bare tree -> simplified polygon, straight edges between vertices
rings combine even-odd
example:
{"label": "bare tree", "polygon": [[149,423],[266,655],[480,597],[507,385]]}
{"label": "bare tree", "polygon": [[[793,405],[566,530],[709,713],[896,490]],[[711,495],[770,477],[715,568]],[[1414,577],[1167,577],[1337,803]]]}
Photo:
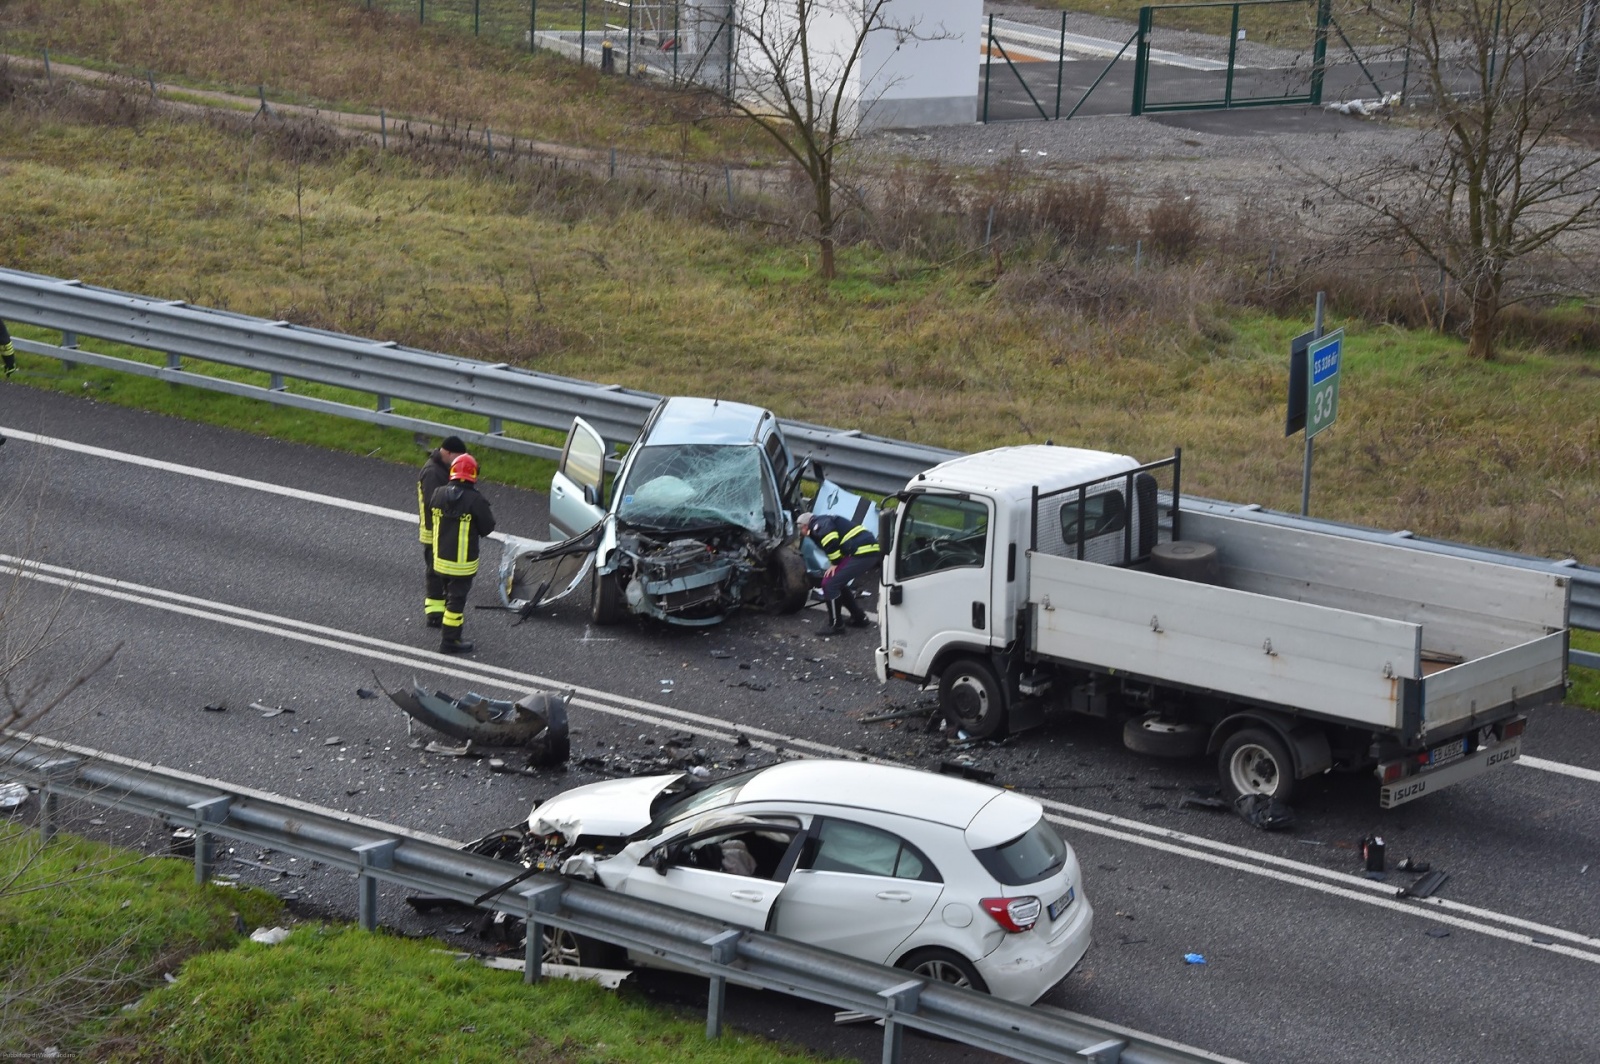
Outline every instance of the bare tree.
{"label": "bare tree", "polygon": [[[1595,104],[1581,80],[1585,0],[1414,0],[1374,0],[1373,16],[1409,43],[1420,131],[1414,149],[1332,182],[1339,194],[1381,220],[1371,236],[1399,239],[1439,265],[1467,296],[1469,354],[1481,360],[1493,359],[1503,309],[1511,300],[1535,293],[1535,261],[1575,249],[1586,259],[1579,236],[1600,227],[1600,153],[1575,146],[1568,138]],[[1593,279],[1568,272],[1564,282],[1592,285]]]}
{"label": "bare tree", "polygon": [[915,0],[899,0],[897,11],[889,12],[894,0],[761,0],[728,8],[726,27],[732,44],[726,101],[736,112],[761,126],[801,168],[809,184],[819,250],[819,277],[834,278],[836,233],[847,208],[840,205],[840,175],[844,151],[871,122],[871,113],[899,78],[889,72],[888,59],[910,44],[960,38],[937,23],[927,25]]}

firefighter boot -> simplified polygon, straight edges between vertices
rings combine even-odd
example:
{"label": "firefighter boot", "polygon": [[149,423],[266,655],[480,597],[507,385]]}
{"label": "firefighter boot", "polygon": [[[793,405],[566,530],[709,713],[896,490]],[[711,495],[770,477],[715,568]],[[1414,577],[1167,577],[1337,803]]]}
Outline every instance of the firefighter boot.
{"label": "firefighter boot", "polygon": [[850,614],[849,626],[855,628],[863,628],[870,624],[865,612],[858,603],[850,589],[846,587],[839,597],[839,601],[845,611]]}
{"label": "firefighter boot", "polygon": [[474,644],[461,638],[462,626],[443,625],[442,630],[442,638],[440,648],[440,652],[447,654],[467,654],[473,652]]}
{"label": "firefighter boot", "polygon": [[441,611],[440,613],[427,613],[425,616],[425,627],[436,629],[443,627],[443,615]]}
{"label": "firefighter boot", "polygon": [[828,622],[820,631],[823,636],[844,634],[845,629],[842,618],[842,608],[838,599],[827,600]]}

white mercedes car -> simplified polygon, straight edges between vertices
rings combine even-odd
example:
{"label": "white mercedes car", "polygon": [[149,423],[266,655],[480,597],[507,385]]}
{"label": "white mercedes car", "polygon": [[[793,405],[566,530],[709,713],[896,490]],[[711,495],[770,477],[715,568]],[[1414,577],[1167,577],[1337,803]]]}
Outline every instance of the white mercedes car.
{"label": "white mercedes car", "polygon": [[1093,914],[1075,855],[1030,798],[977,782],[905,768],[841,760],[798,760],[706,782],[686,773],[604,781],[565,792],[536,807],[518,839],[499,854],[596,881],[613,890],[788,937],[1030,1005],[1070,972],[1089,947]]}

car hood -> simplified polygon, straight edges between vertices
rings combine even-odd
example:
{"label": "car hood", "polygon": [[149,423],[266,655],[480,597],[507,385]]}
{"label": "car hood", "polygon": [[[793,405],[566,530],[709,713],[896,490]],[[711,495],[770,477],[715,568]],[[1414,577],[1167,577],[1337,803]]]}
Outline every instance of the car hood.
{"label": "car hood", "polygon": [[528,822],[529,831],[540,836],[558,832],[570,842],[582,835],[629,836],[650,822],[652,802],[666,789],[683,778],[682,773],[602,781],[563,792],[536,807],[531,813]]}

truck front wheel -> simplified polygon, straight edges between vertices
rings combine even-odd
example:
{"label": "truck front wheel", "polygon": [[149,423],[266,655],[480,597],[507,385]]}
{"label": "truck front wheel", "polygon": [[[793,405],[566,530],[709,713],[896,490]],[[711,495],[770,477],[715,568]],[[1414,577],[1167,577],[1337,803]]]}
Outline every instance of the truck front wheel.
{"label": "truck front wheel", "polygon": [[1002,690],[991,668],[976,659],[962,658],[949,663],[942,671],[939,690],[941,707],[952,721],[972,738],[987,739],[1000,733],[1005,725],[1006,709]]}
{"label": "truck front wheel", "polygon": [[1231,799],[1244,794],[1262,794],[1269,798],[1287,802],[1293,794],[1296,780],[1292,758],[1286,746],[1277,736],[1263,729],[1247,728],[1232,735],[1222,746],[1219,755],[1219,776],[1225,795]]}

